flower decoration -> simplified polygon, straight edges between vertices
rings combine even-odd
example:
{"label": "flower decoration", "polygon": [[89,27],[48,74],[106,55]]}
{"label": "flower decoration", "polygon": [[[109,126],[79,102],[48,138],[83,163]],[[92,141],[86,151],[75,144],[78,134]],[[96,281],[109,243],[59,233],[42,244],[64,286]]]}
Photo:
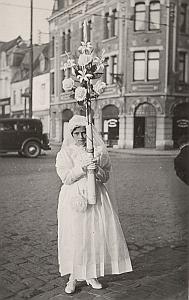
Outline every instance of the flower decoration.
{"label": "flower decoration", "polygon": [[87,70],[88,69],[84,68],[83,69],[78,71],[79,75],[78,73],[77,77],[80,81],[82,83],[84,81],[88,82],[89,79],[93,77],[93,75],[91,74],[87,74]]}
{"label": "flower decoration", "polygon": [[87,92],[86,88],[80,86],[76,88],[75,93],[75,99],[79,102],[77,103],[82,102],[85,100]]}
{"label": "flower decoration", "polygon": [[64,79],[62,83],[63,87],[63,88],[65,91],[69,91],[73,89],[74,85],[74,80],[71,78],[67,78],[65,79]]}
{"label": "flower decoration", "polygon": [[98,80],[94,86],[93,84],[93,89],[95,93],[96,91],[96,94],[100,95],[104,90],[106,86],[106,84],[100,80]]}
{"label": "flower decoration", "polygon": [[[88,42],[86,36],[87,36],[86,31],[86,22],[84,22],[84,41],[81,42],[81,46],[78,48],[79,56],[77,64],[70,56],[66,53],[68,59],[64,64],[64,68],[65,72],[68,68],[72,68],[72,74],[76,79],[70,78],[65,78],[63,81],[63,89],[66,91],[74,91],[76,100],[81,106],[81,103],[85,104],[89,101],[96,98],[104,91],[106,84],[100,80],[93,84],[93,80],[99,79],[102,75],[104,67],[104,49],[100,57],[94,56],[94,50],[90,42]],[[79,82],[79,87],[78,85]]]}
{"label": "flower decoration", "polygon": [[78,65],[84,67],[84,66],[90,64],[88,63],[92,62],[92,55],[84,54],[83,54],[84,53],[80,54],[78,61]]}

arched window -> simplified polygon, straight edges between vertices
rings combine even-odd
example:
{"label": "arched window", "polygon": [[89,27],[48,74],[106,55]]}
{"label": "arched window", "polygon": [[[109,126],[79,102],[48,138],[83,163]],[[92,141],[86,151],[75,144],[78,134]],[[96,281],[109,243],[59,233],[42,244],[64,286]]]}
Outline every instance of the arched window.
{"label": "arched window", "polygon": [[158,1],[151,1],[149,7],[149,30],[156,30],[160,29],[160,2]]}
{"label": "arched window", "polygon": [[145,3],[141,2],[140,3],[136,3],[135,7],[134,18],[134,30],[136,31],[140,31],[145,30],[145,20],[146,16]]}

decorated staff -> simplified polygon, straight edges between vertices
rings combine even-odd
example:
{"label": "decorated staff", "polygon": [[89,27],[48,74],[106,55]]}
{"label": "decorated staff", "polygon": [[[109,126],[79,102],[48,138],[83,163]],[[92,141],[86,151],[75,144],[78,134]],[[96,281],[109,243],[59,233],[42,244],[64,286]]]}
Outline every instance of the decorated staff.
{"label": "decorated staff", "polygon": [[[65,91],[74,91],[74,97],[79,105],[85,106],[86,112],[87,124],[86,128],[87,138],[87,149],[88,155],[92,158],[94,158],[93,136],[92,125],[91,106],[91,102],[97,98],[104,90],[105,86],[105,83],[98,79],[102,76],[104,67],[104,60],[103,56],[104,52],[103,50],[101,57],[94,56],[94,50],[90,42],[87,41],[87,35],[86,22],[85,20],[83,25],[84,35],[84,41],[81,42],[81,46],[78,48],[79,54],[78,62],[77,63],[66,53],[68,57],[67,63],[64,64],[64,71],[68,68],[72,68],[72,75],[77,79],[73,80],[72,78],[65,78],[62,83]],[[95,179],[95,170],[90,168],[89,165],[87,173],[88,195],[88,204],[96,204]]]}

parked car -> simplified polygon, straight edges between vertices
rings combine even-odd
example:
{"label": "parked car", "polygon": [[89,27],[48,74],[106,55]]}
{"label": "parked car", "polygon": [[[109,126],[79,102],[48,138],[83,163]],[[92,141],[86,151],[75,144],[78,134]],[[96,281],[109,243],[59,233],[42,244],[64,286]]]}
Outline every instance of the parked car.
{"label": "parked car", "polygon": [[4,119],[0,119],[0,153],[13,152],[18,152],[19,155],[30,158],[35,158],[39,156],[41,152],[41,149],[46,150],[50,150],[48,135],[45,133],[43,133],[43,129],[42,122],[38,119],[28,119],[24,118],[20,119],[14,118],[10,119],[9,117]]}

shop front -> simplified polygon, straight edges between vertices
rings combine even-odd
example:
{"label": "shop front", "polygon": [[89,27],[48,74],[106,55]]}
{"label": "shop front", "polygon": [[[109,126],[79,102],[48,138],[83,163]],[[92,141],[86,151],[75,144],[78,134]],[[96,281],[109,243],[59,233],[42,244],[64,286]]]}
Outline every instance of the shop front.
{"label": "shop front", "polygon": [[183,103],[178,105],[174,108],[173,115],[173,144],[174,148],[178,148],[179,143],[179,139],[184,136],[188,135],[189,137],[189,103]]}

